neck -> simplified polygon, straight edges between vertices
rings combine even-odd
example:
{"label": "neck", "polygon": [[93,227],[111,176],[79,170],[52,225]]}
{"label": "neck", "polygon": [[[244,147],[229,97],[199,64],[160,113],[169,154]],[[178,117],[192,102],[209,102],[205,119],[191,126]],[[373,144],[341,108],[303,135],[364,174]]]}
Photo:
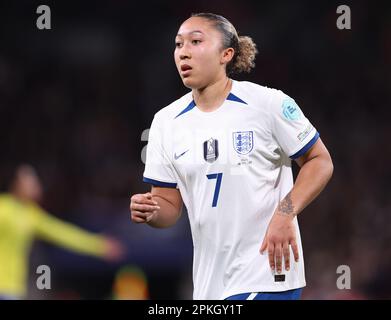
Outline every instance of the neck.
{"label": "neck", "polygon": [[29,200],[22,194],[16,190],[11,190],[10,193],[13,197],[15,199],[19,202],[24,202],[22,203],[29,202]]}
{"label": "neck", "polygon": [[214,82],[203,88],[197,89],[193,89],[193,98],[198,108],[202,111],[206,112],[210,112],[216,110],[225,100],[232,87],[232,80],[226,76]]}

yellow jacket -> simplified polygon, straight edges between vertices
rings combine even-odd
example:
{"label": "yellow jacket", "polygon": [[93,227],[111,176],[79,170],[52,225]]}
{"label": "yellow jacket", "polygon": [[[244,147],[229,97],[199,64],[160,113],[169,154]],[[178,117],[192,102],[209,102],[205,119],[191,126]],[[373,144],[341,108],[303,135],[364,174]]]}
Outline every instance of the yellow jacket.
{"label": "yellow jacket", "polygon": [[26,294],[27,286],[27,280],[30,249],[35,236],[39,238],[76,252],[98,256],[103,256],[105,251],[105,243],[104,238],[85,231],[69,223],[64,222],[52,216],[33,203],[26,203],[18,201],[15,197],[10,194],[0,194],[0,295],[5,295],[18,297],[22,297]]}

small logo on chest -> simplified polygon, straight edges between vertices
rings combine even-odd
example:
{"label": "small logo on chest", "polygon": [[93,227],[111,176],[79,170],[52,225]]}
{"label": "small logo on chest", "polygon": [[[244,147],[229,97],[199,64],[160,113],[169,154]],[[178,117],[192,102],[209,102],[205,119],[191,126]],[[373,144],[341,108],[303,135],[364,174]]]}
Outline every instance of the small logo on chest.
{"label": "small logo on chest", "polygon": [[218,157],[219,153],[218,146],[218,140],[216,139],[210,138],[210,139],[204,142],[203,145],[204,157],[205,161],[210,162],[210,163],[216,161]]}
{"label": "small logo on chest", "polygon": [[187,150],[183,152],[179,154],[178,155],[175,151],[174,155],[174,159],[177,160],[181,157],[190,150]]}

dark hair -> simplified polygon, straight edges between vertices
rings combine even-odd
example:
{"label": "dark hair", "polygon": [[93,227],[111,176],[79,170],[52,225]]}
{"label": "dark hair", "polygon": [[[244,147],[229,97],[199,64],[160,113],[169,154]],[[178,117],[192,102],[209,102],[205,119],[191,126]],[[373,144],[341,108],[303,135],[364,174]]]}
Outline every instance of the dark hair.
{"label": "dark hair", "polygon": [[234,26],[225,18],[223,16],[211,13],[193,13],[190,17],[199,17],[204,18],[213,23],[214,27],[222,34],[222,40],[223,48],[233,48],[235,52],[233,58],[227,65],[227,75],[242,73],[240,72],[250,72],[255,66],[254,60],[256,55],[258,52],[256,45],[250,37],[246,36],[239,36]]}
{"label": "dark hair", "polygon": [[8,192],[16,178],[16,173],[17,165],[15,164],[3,164],[0,169],[0,192]]}
{"label": "dark hair", "polygon": [[0,192],[7,192],[11,190],[19,175],[22,170],[32,170],[32,173],[36,171],[34,167],[29,164],[20,162],[21,163],[11,163],[2,165],[0,169]]}

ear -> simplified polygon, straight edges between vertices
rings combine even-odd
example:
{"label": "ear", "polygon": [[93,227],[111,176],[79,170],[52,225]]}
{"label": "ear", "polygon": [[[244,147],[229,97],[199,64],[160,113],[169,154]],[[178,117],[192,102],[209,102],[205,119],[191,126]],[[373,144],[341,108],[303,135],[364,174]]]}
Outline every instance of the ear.
{"label": "ear", "polygon": [[233,57],[235,52],[233,48],[227,48],[222,51],[221,59],[220,63],[223,64],[227,64],[231,61]]}

